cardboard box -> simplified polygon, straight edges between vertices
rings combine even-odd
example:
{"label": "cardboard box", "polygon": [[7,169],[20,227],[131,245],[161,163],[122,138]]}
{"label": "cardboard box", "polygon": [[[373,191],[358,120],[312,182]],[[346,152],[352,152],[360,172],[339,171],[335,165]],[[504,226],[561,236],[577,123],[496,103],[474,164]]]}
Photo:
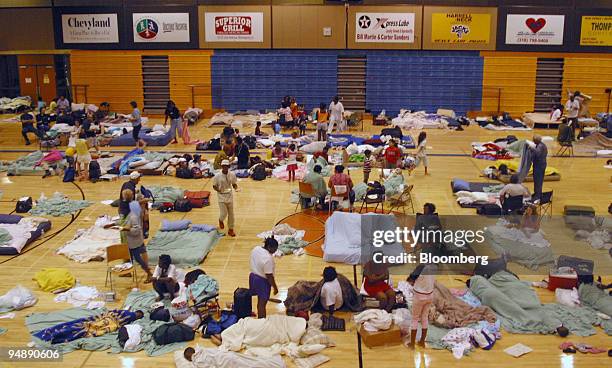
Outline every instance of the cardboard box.
{"label": "cardboard box", "polygon": [[402,344],[401,332],[398,326],[397,327],[394,323],[389,330],[373,332],[366,331],[363,327],[363,324],[359,329],[359,333],[364,344],[365,345],[370,348],[383,346],[387,346],[398,345]]}

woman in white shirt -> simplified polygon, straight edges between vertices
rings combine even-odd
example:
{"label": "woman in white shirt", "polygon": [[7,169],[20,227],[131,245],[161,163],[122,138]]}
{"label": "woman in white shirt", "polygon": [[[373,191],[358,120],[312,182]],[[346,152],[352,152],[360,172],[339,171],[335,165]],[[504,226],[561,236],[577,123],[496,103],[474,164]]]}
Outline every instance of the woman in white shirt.
{"label": "woman in white shirt", "polygon": [[162,254],[159,258],[158,264],[155,269],[152,278],[153,287],[158,294],[157,301],[163,300],[166,293],[170,294],[170,299],[174,299],[180,288],[177,282],[177,274],[175,265],[172,264],[172,258],[168,255]]}
{"label": "woman in white shirt", "polygon": [[337,273],[334,267],[329,266],[324,269],[323,273],[324,283],[321,289],[320,302],[324,309],[329,311],[330,317],[336,309],[337,310],[341,308],[343,304],[343,300],[342,289],[339,281],[337,277]]}
{"label": "woman in white shirt", "polygon": [[344,126],[343,119],[344,109],[343,104],[339,101],[339,97],[335,96],[330,104],[329,108],[330,118],[329,120],[330,122],[328,130],[331,133],[334,127],[334,123],[338,125],[338,131],[344,131]]}
{"label": "woman in white shirt", "polygon": [[251,272],[249,276],[249,288],[252,295],[257,295],[257,308],[258,318],[266,318],[266,306],[272,290],[276,295],[278,291],[274,275],[275,265],[273,254],[278,250],[278,242],[273,238],[266,238],[263,246],[258,246],[253,249],[250,256],[250,266]]}

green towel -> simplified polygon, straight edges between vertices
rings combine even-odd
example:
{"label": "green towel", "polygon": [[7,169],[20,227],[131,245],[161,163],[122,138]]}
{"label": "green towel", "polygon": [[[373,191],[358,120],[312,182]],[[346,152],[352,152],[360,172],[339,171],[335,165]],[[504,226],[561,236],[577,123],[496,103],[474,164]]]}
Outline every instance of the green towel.
{"label": "green towel", "polygon": [[6,229],[2,228],[0,228],[0,246],[3,246],[9,244],[13,238],[12,237],[12,236]]}
{"label": "green towel", "polygon": [[189,268],[199,265],[218,242],[222,235],[216,231],[206,232],[202,232],[187,230],[179,231],[158,231],[150,241],[147,246],[147,251],[152,264],[156,264],[159,256],[163,254],[167,254],[171,256],[173,262],[176,266]]}
{"label": "green towel", "polygon": [[37,162],[41,160],[43,156],[43,152],[39,151],[36,151],[21,157],[13,161],[10,161],[3,163],[0,162],[0,172],[6,171],[8,174],[13,175],[30,174],[36,172],[42,173],[43,169],[39,167],[35,168],[34,166]]}
{"label": "green towel", "polygon": [[[118,341],[118,331],[97,337],[78,339],[70,342],[58,344],[53,344],[43,341],[32,335],[32,340],[39,346],[43,348],[52,348],[57,349],[65,354],[80,349],[88,351],[101,351],[110,349],[111,353],[119,353],[123,351]],[[73,308],[55,312],[43,313],[33,313],[25,318],[25,322],[29,332],[32,334],[43,329],[52,327],[58,324],[82,318],[94,316],[106,311],[106,309],[91,310],[83,308]],[[144,350],[148,356],[156,356],[172,352],[176,350],[182,349],[187,345],[184,343],[177,343],[166,345],[157,345],[154,341],[152,335],[154,330],[167,322],[160,321],[151,321],[148,316],[148,306],[142,304],[138,306],[138,309],[131,310],[141,310],[145,313],[145,317],[132,323],[141,325],[143,329],[141,336],[141,342],[134,351],[139,351]],[[149,291],[145,293],[151,294],[154,300],[155,291]]]}
{"label": "green towel", "polygon": [[50,198],[37,201],[36,205],[37,206],[30,211],[31,216],[43,216],[48,215],[58,217],[73,214],[91,205],[93,202],[82,200],[77,200],[67,199],[64,194],[57,192]]}
{"label": "green towel", "polygon": [[349,162],[353,162],[357,163],[360,162],[364,162],[365,160],[365,154],[354,154],[349,157]]}

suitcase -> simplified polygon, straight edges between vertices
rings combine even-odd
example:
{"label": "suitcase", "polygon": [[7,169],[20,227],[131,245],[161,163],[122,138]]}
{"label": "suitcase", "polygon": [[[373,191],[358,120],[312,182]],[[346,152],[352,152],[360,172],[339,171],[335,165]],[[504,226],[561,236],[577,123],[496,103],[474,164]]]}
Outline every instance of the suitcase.
{"label": "suitcase", "polygon": [[570,205],[565,205],[564,208],[564,215],[567,216],[585,216],[594,217],[595,215],[595,211],[592,207],[588,206]]}
{"label": "suitcase", "polygon": [[594,266],[594,262],[591,260],[583,259],[575,257],[560,255],[557,261],[557,267],[569,267],[575,270],[579,276],[584,275],[593,275]]}
{"label": "suitcase", "polygon": [[249,289],[243,288],[237,288],[234,292],[233,312],[239,319],[241,318],[250,317],[252,314],[252,296]]}
{"label": "suitcase", "polygon": [[191,204],[192,208],[201,208],[209,205],[209,201],[210,193],[209,191],[185,191],[184,195],[186,199],[188,199]]}

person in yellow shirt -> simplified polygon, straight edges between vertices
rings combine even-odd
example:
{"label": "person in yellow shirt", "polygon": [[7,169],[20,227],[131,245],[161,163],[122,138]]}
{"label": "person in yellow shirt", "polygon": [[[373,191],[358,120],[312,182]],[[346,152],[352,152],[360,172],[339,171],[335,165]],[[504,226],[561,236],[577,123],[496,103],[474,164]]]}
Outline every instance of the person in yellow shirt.
{"label": "person in yellow shirt", "polygon": [[89,171],[89,165],[92,159],[87,141],[84,139],[77,139],[75,148],[76,152],[76,164],[77,174],[80,176],[84,176],[86,177]]}

